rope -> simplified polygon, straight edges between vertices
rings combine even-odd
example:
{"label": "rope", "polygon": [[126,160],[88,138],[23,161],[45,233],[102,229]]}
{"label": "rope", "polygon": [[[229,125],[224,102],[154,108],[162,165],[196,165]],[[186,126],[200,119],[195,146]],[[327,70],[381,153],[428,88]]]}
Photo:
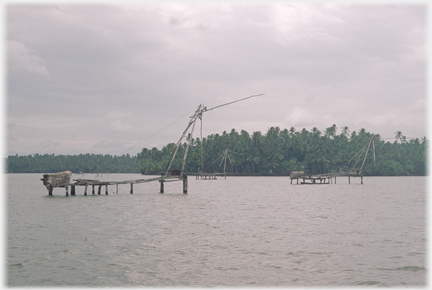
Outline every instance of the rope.
{"label": "rope", "polygon": [[191,113],[191,112],[195,110],[195,107],[194,109],[185,114],[171,123],[155,133],[146,139],[135,145],[123,152],[122,154],[127,152],[129,151],[135,147],[143,143],[159,133],[167,128],[179,120],[183,118],[187,115]]}

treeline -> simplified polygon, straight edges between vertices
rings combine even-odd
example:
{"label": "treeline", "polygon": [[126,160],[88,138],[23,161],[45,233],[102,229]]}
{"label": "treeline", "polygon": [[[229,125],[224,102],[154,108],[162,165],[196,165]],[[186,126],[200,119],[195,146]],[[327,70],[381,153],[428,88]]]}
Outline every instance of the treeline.
{"label": "treeline", "polygon": [[[374,135],[364,130],[350,132],[349,127],[343,127],[339,135],[337,132],[337,127],[334,125],[326,129],[324,133],[315,128],[310,131],[305,129],[298,131],[294,128],[282,130],[278,127],[272,127],[264,134],[258,131],[251,135],[243,130],[239,133],[233,128],[229,134],[225,130],[222,135],[212,134],[203,139],[203,172],[211,173],[216,172],[222,172],[226,161],[226,172],[242,174],[287,174],[291,171],[302,171],[313,174],[332,172],[338,172],[344,168],[360,168],[364,161],[363,171],[365,175],[397,176],[402,175],[426,175],[427,151],[427,141],[426,137],[408,140],[400,131],[396,132],[395,139],[386,142],[380,135]],[[175,144],[170,142],[160,150],[156,148],[149,149],[145,148],[137,155],[142,174],[159,174],[165,170],[169,163]],[[186,172],[196,172],[201,170],[201,142],[199,138],[193,139],[188,152],[185,168]],[[179,147],[177,155],[171,168],[176,169],[181,168],[182,160],[186,147],[185,143]],[[229,150],[226,160],[222,157],[225,150]],[[373,142],[370,142],[373,135]]]}
{"label": "treeline", "polygon": [[[334,172],[353,167],[360,168],[364,162],[363,171],[365,175],[397,176],[402,175],[426,175],[427,153],[427,137],[408,140],[399,130],[392,141],[385,141],[380,135],[372,134],[363,129],[350,132],[349,127],[343,127],[339,135],[335,124],[322,133],[317,129],[296,131],[294,127],[282,130],[278,127],[270,127],[264,135],[258,131],[251,135],[243,130],[239,133],[233,128],[230,133],[212,134],[203,139],[203,168],[201,169],[201,142],[199,138],[192,139],[185,167],[185,172],[194,173],[201,170],[206,173],[223,172],[224,165],[227,173],[267,175],[274,174],[285,175],[292,171],[304,171],[311,174]],[[63,155],[45,154],[37,154],[22,156],[12,155],[5,158],[5,171],[13,173],[51,173],[69,170],[75,173],[130,173],[159,174],[165,171],[171,159],[176,144],[170,143],[161,149],[155,148],[149,149],[145,148],[136,156],[125,155],[119,156],[96,154]],[[180,169],[187,144],[182,143],[171,168]],[[373,136],[373,143],[369,142]],[[224,152],[228,153],[225,159]]]}
{"label": "treeline", "polygon": [[137,162],[137,158],[129,155],[116,156],[97,154],[90,154],[71,155],[37,154],[23,156],[13,155],[6,157],[5,168],[6,172],[15,173],[54,173],[69,170],[75,173],[140,173],[140,168]]}

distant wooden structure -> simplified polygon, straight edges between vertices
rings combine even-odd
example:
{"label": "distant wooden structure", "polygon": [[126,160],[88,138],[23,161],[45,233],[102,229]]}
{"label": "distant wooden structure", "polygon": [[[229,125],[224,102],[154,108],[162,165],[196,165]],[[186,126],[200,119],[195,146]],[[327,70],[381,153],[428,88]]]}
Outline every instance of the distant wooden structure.
{"label": "distant wooden structure", "polygon": [[[375,148],[374,143],[375,135],[372,135],[369,139],[365,146],[356,154],[345,164],[344,168],[340,168],[339,173],[325,173],[317,175],[307,175],[302,171],[294,171],[290,173],[291,185],[293,179],[297,180],[297,184],[299,184],[299,179],[303,180],[300,184],[328,184],[333,182],[333,177],[336,185],[336,178],[342,176],[348,177],[348,182],[351,183],[351,177],[360,177],[361,181],[361,184],[363,184],[363,169],[369,150],[372,144],[373,151],[373,155],[374,167],[375,165]],[[347,165],[357,157],[357,159],[351,169],[346,169]],[[363,155],[364,154],[363,162],[359,168],[357,166],[358,162]]]}
{"label": "distant wooden structure", "polygon": [[196,180],[216,180],[218,176],[225,176],[225,180],[226,178],[226,174],[224,173],[204,173],[200,171],[195,174],[196,176]]}
{"label": "distant wooden structure", "polygon": [[351,177],[361,177],[361,184],[363,184],[363,175],[361,171],[357,170],[353,170],[345,172],[337,173],[327,173],[321,174],[307,175],[302,171],[295,171],[290,173],[291,185],[293,180],[297,180],[297,185],[301,179],[300,184],[329,184],[333,183],[333,177],[335,185],[337,181],[336,178],[342,176],[347,176],[350,184]]}
{"label": "distant wooden structure", "polygon": [[207,180],[212,180],[217,179],[217,176],[224,176],[225,180],[226,178],[226,163],[228,159],[231,164],[232,167],[232,162],[228,152],[234,153],[237,154],[243,154],[235,152],[227,150],[226,148],[223,153],[211,164],[213,164],[220,159],[221,159],[221,161],[219,165],[219,169],[223,163],[223,172],[207,173],[201,172],[203,171],[198,171],[196,174],[196,179]]}
{"label": "distant wooden structure", "polygon": [[333,181],[332,180],[333,174],[329,174],[311,175],[305,175],[304,171],[294,171],[290,173],[291,185],[293,179],[297,180],[297,184],[299,184],[299,180],[299,179],[303,180],[300,184],[328,184]]}

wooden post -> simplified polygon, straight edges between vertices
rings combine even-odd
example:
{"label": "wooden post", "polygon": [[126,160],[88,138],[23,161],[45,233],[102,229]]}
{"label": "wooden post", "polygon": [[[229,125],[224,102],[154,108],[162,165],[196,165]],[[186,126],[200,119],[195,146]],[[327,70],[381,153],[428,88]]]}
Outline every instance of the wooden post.
{"label": "wooden post", "polygon": [[71,188],[71,195],[74,196],[75,196],[76,192],[75,191],[75,185],[72,185]]}
{"label": "wooden post", "polygon": [[350,184],[350,175],[348,175],[349,181]]}
{"label": "wooden post", "polygon": [[106,191],[105,192],[106,195],[108,195],[108,184],[106,184],[105,187]]}
{"label": "wooden post", "polygon": [[95,195],[95,188],[94,190],[95,186],[96,185],[92,185],[92,194]]}
{"label": "wooden post", "polygon": [[85,188],[84,194],[86,197],[87,193],[87,190],[88,186],[86,183]]}
{"label": "wooden post", "polygon": [[361,175],[361,184],[363,184],[363,175]]}
{"label": "wooden post", "polygon": [[133,183],[131,183],[130,186],[130,194],[133,194]]}
{"label": "wooden post", "polygon": [[299,183],[299,179],[297,177],[297,185]]}
{"label": "wooden post", "polygon": [[164,192],[164,181],[162,180],[158,181],[160,182],[160,193],[163,194]]}
{"label": "wooden post", "polygon": [[[160,193],[163,194],[164,192],[164,180],[159,180],[160,184]],[[161,177],[164,177],[164,173],[163,174],[162,172]],[[197,179],[198,177],[198,173],[196,177]]]}
{"label": "wooden post", "polygon": [[48,189],[49,195],[50,196],[52,196],[53,188],[51,185]]}
{"label": "wooden post", "polygon": [[187,194],[187,186],[188,188],[187,175],[185,174],[182,175],[183,183],[183,193],[186,194]]}
{"label": "wooden post", "polygon": [[118,184],[116,184],[116,194],[118,194]]}
{"label": "wooden post", "polygon": [[102,185],[99,185],[98,190],[98,195],[101,195],[101,189]]}
{"label": "wooden post", "polygon": [[66,188],[66,196],[69,196],[68,187],[69,186],[64,187]]}
{"label": "wooden post", "polygon": [[335,177],[335,185],[336,183],[336,175]]}

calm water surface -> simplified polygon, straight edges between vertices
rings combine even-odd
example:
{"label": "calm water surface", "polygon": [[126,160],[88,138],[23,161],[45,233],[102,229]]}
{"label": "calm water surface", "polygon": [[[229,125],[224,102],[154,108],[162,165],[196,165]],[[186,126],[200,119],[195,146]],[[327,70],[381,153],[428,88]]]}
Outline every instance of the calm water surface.
{"label": "calm water surface", "polygon": [[[288,177],[229,177],[216,180],[198,180],[189,176],[188,195],[182,194],[182,182],[165,183],[165,194],[159,194],[159,182],[135,185],[133,195],[129,194],[130,185],[119,185],[119,193],[115,195],[115,186],[109,187],[109,195],[92,195],[84,196],[84,187],[77,187],[77,195],[66,197],[64,189],[54,189],[54,196],[50,197],[41,180],[43,174],[7,174],[7,196],[6,286],[106,286],[110,287],[139,286],[157,287],[164,286],[287,286],[421,286],[427,283],[426,248],[426,177],[365,177],[363,186],[358,178],[352,178],[350,185],[347,178],[337,178],[337,184],[321,185],[291,185]],[[129,174],[113,174],[96,178],[100,180],[121,180],[140,179],[144,176]],[[73,179],[78,178],[95,179],[95,175],[73,175]]]}

